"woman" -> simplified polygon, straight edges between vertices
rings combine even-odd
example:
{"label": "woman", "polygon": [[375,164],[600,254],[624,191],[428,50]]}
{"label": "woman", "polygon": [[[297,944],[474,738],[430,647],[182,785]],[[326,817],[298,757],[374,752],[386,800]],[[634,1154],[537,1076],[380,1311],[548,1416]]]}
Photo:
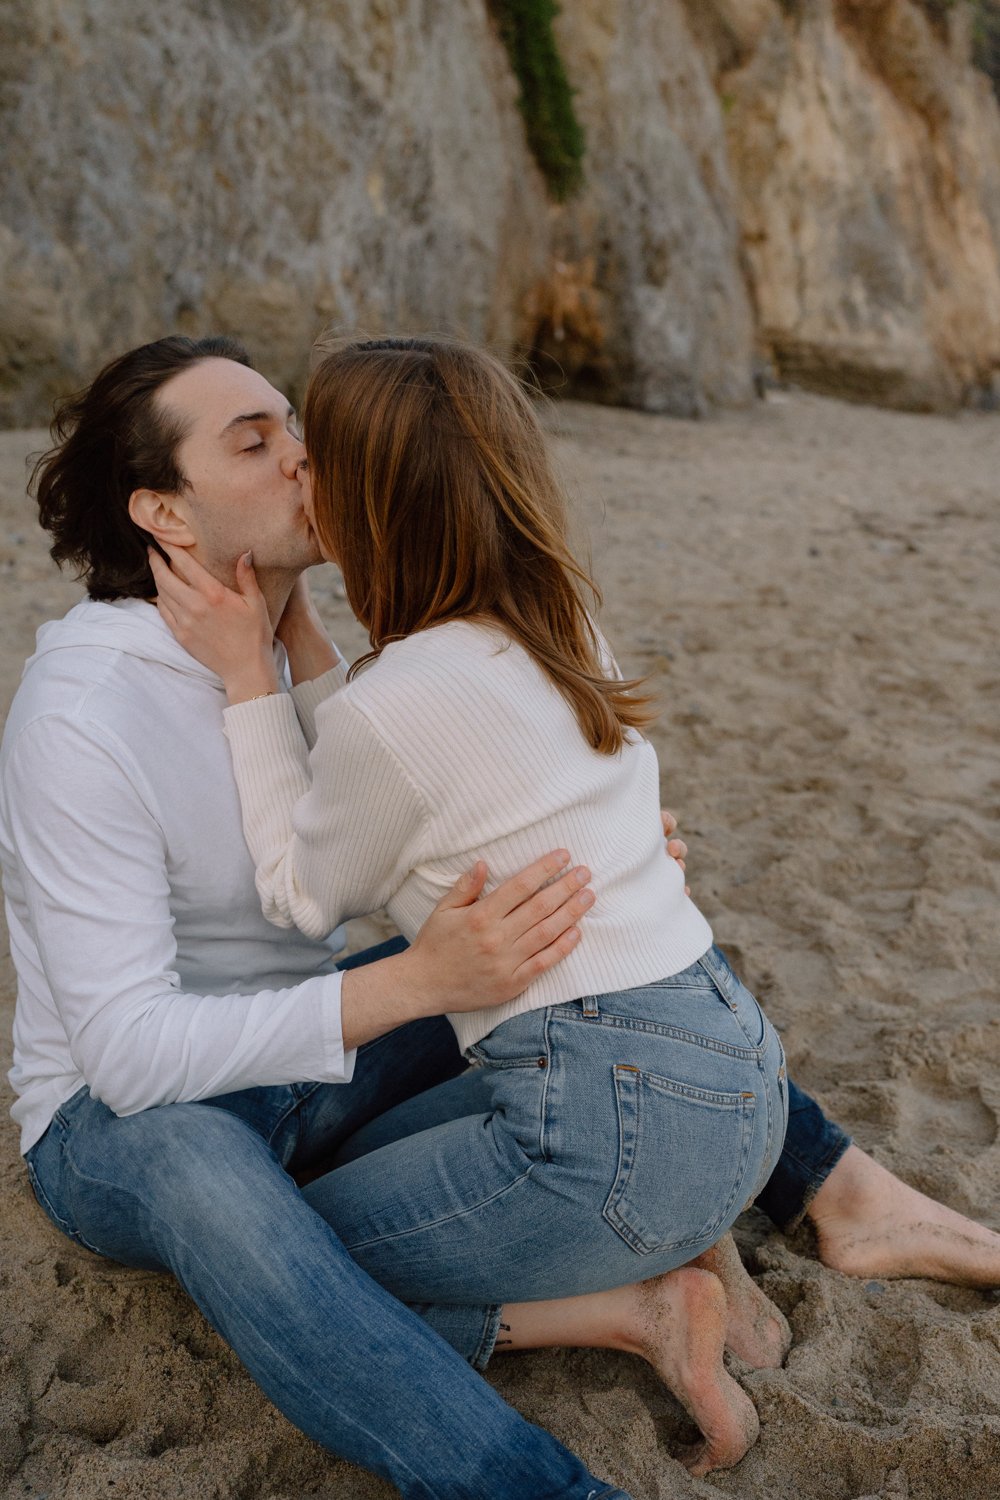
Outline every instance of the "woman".
{"label": "woman", "polygon": [[[687,1264],[712,1248],[768,1178],[781,1150],[786,1112],[782,1047],[754,1000],[730,969],[662,846],[656,754],[641,732],[652,716],[638,683],[623,681],[582,600],[594,588],[567,548],[565,510],[533,409],[517,382],[491,357],[447,339],[378,339],[333,347],[320,359],[307,394],[304,425],[312,488],[306,506],[323,555],[341,567],[349,600],[373,643],[344,686],[320,704],[305,737],[275,674],[269,622],[246,557],[237,568],[238,593],[220,594],[189,558],[171,552],[175,573],[154,560],[161,611],[185,647],[224,678],[231,705],[225,718],[263,910],[272,921],[315,935],[384,905],[408,937],[473,855],[484,858],[496,880],[537,850],[565,844],[595,872],[596,903],[570,957],[499,1010],[451,1018],[460,1044],[477,1069],[355,1141],[354,1158],[304,1190],[361,1265],[401,1298],[484,1305],[480,1367],[496,1347],[611,1343],[646,1355],[691,1411],[706,1440],[688,1464],[697,1473],[738,1461],[757,1434],[755,1410],[722,1367],[726,1303],[719,1282]],[[335,665],[331,647],[311,641],[307,675]]]}

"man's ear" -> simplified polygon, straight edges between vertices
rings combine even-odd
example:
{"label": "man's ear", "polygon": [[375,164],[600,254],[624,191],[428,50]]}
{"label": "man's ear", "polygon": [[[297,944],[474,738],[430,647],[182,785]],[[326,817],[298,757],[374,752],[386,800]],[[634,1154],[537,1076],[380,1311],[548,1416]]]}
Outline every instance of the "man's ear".
{"label": "man's ear", "polygon": [[196,545],[196,539],[182,510],[178,508],[176,496],[147,489],[139,489],[132,492],[128,506],[130,517],[139,528],[149,534],[156,541],[178,547],[191,547]]}

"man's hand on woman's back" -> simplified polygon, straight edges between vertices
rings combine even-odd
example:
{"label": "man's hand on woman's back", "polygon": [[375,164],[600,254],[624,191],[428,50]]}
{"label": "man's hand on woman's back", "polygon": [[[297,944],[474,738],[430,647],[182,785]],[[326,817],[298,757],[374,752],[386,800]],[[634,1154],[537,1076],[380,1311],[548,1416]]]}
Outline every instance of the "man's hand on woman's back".
{"label": "man's hand on woman's back", "polygon": [[590,870],[570,865],[567,850],[556,850],[544,856],[481,898],[488,872],[481,860],[443,897],[406,952],[346,972],[343,979],[342,1020],[345,1048],[355,1047],[404,1022],[422,1016],[487,1009],[508,1002],[569,953],[580,938],[578,923],[596,899],[588,886]]}

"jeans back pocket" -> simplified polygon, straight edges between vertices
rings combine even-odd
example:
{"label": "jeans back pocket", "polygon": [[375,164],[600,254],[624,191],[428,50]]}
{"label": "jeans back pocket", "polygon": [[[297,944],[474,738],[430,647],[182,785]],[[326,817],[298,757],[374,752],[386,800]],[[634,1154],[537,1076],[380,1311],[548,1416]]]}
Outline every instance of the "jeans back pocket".
{"label": "jeans back pocket", "polygon": [[742,1190],[754,1142],[756,1097],[753,1093],[713,1091],[682,1084],[626,1065],[617,1065],[613,1069],[619,1127],[619,1156],[617,1176],[605,1204],[603,1216],[632,1248],[641,1254],[660,1253],[703,1242],[708,1245],[727,1228],[743,1205]]}

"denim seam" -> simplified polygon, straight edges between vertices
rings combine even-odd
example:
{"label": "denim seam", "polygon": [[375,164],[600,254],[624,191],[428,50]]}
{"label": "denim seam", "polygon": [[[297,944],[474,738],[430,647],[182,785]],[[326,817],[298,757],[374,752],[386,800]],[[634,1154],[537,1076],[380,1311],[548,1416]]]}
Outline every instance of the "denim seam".
{"label": "denim seam", "polygon": [[728,967],[724,969],[713,955],[714,950],[711,948],[697,960],[696,964],[708,977],[713,986],[726,1002],[730,1003],[734,998],[731,992],[732,982],[736,981],[736,977]]}
{"label": "denim seam", "polygon": [[537,1051],[529,1057],[513,1059],[492,1059],[484,1057],[470,1049],[471,1054],[475,1059],[475,1065],[489,1071],[498,1072],[516,1069],[538,1068],[538,1055]]}
{"label": "denim seam", "polygon": [[489,1304],[487,1308],[479,1343],[469,1361],[476,1370],[481,1371],[485,1370],[494,1352],[500,1324],[500,1317],[503,1309],[502,1304]]}
{"label": "denim seam", "polygon": [[64,1099],[53,1113],[52,1122],[57,1122],[63,1130],[67,1132],[73,1128],[69,1118],[64,1112],[84,1094],[93,1098],[89,1086],[84,1081],[68,1099]]}
{"label": "denim seam", "polygon": [[759,1045],[755,1046],[743,1023],[735,1001],[731,1002],[729,1006],[735,1023],[746,1038],[749,1045],[757,1054],[762,1061],[765,1054],[768,1038],[768,1027],[762,1010],[755,997],[750,996],[760,1018],[763,1035]]}
{"label": "denim seam", "polygon": [[42,1208],[53,1223],[57,1227],[70,1239],[76,1241],[79,1237],[71,1227],[69,1221],[56,1211],[48,1195],[42,1186],[39,1178],[32,1164],[25,1157],[25,1164],[32,1189]]}
{"label": "denim seam", "polygon": [[783,1149],[783,1154],[791,1159],[805,1174],[819,1183],[824,1180],[829,1170],[850,1143],[849,1137],[844,1141],[838,1141],[827,1153],[819,1164],[805,1161],[786,1143]]}
{"label": "denim seam", "polygon": [[[745,1202],[746,1190],[746,1180],[752,1141],[752,1129],[748,1131],[747,1126],[751,1118],[751,1114],[755,1113],[756,1101],[754,1101],[754,1111],[747,1107],[743,1116],[744,1125],[741,1167],[722,1217],[719,1223],[725,1222],[729,1217],[735,1204]],[[770,1149],[770,1140],[765,1158],[769,1159]]]}
{"label": "denim seam", "polygon": [[539,1155],[544,1162],[550,1160],[548,1148],[549,1141],[548,1116],[548,1102],[553,1071],[552,1062],[552,1051],[550,1034],[551,1008],[547,1008],[543,1025],[543,1037],[545,1049],[546,1073],[540,1103],[539,1128]]}
{"label": "denim seam", "polygon": [[702,990],[713,990],[717,992],[718,986],[712,977],[700,978],[698,976],[686,977],[687,971],[683,971],[680,975],[670,976],[650,982],[642,988],[686,988]]}
{"label": "denim seam", "polygon": [[[275,1137],[291,1116],[297,1116],[301,1105],[307,1101],[315,1090],[311,1090],[301,1098],[297,1097],[293,1094],[292,1102],[274,1124],[269,1134],[266,1138],[267,1144],[273,1148]],[[298,1144],[298,1131],[287,1160],[291,1161]],[[322,1084],[316,1084],[315,1089],[321,1088]],[[235,1115],[237,1119],[242,1119],[240,1115]]]}
{"label": "denim seam", "polygon": [[[765,1048],[751,1046],[741,1048],[693,1033],[683,1028],[652,1022],[622,1018],[603,1012],[596,1018],[589,1018],[586,1024],[663,1036],[671,1039],[684,1041],[741,1060],[760,1062]],[[583,1016],[557,1015],[552,1019],[574,1023],[583,1021]]]}
{"label": "denim seam", "polygon": [[380,1233],[368,1239],[359,1241],[342,1239],[342,1243],[351,1253],[369,1246],[407,1238],[411,1235],[423,1232],[464,1217],[479,1210],[500,1198],[529,1178],[536,1164],[531,1162],[526,1170],[506,1185],[487,1197],[457,1211],[432,1220],[423,1221],[408,1228],[390,1233]]}
{"label": "denim seam", "polygon": [[612,1064],[612,1076],[615,1107],[618,1124],[618,1160],[614,1179],[602,1209],[602,1216],[615,1228],[612,1218],[615,1208],[613,1200],[617,1201],[623,1186],[626,1173],[625,1161],[626,1155],[626,1131],[622,1111],[622,1102],[621,1093],[618,1087],[618,1076],[616,1068]]}
{"label": "denim seam", "polygon": [[[709,1090],[693,1085],[684,1084],[643,1069],[637,1069],[638,1074],[646,1080],[650,1088],[672,1095],[677,1095],[710,1108],[729,1110],[746,1108],[750,1102],[743,1091],[727,1091]],[[756,1109],[756,1100],[754,1096],[752,1108]]]}

